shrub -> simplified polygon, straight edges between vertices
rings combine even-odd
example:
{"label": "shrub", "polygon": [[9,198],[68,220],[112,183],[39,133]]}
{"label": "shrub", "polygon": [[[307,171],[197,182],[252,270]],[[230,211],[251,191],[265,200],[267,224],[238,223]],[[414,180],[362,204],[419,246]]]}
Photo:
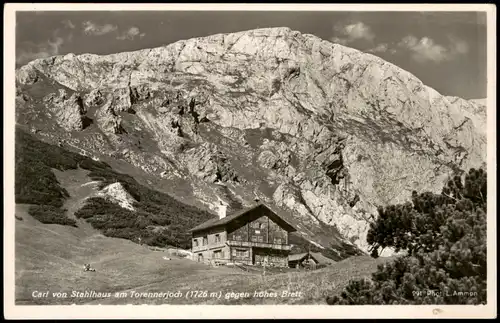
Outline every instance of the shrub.
{"label": "shrub", "polygon": [[42,223],[47,224],[56,224],[67,225],[77,227],[75,220],[68,218],[65,214],[66,210],[56,207],[48,205],[36,205],[30,207],[28,213],[36,219]]}
{"label": "shrub", "polygon": [[16,203],[21,203],[41,205],[51,205],[57,207],[61,207],[63,204],[65,199],[68,195],[67,191],[59,186],[59,184],[54,174],[50,169],[40,162],[32,162],[29,160],[19,158],[16,163],[15,176],[15,191]]}
{"label": "shrub", "polygon": [[[179,247],[190,248],[190,235],[186,230],[214,216],[209,213],[182,203],[168,195],[151,189],[140,184],[131,176],[114,171],[109,165],[40,141],[19,129],[16,129],[16,203],[34,204],[40,206],[38,213],[42,210],[46,215],[40,215],[42,219],[52,218],[57,219],[56,214],[64,214],[64,210],[60,210],[68,196],[68,192],[60,186],[51,168],[63,170],[82,168],[89,170],[89,177],[93,180],[102,181],[101,188],[112,183],[120,182],[130,195],[138,202],[134,203],[135,211],[128,210],[101,198],[90,198],[84,207],[75,212],[75,216],[86,220],[95,228],[101,230],[105,235],[137,241],[140,236],[144,243],[156,246],[163,246],[167,243]],[[154,229],[158,227],[162,230]]]}
{"label": "shrub", "polygon": [[65,216],[65,210],[61,209],[65,199],[70,196],[67,191],[60,186],[52,169],[57,169],[62,171],[72,169],[77,169],[79,165],[88,168],[109,168],[109,166],[103,163],[97,162],[85,156],[82,156],[65,150],[57,146],[39,141],[31,135],[16,127],[15,154],[15,159],[16,163],[15,172],[15,199],[16,203],[32,204],[28,213],[41,222],[49,224],[58,224],[76,226],[76,222],[70,219]]}
{"label": "shrub", "polygon": [[16,203],[20,203],[40,205],[48,205],[56,207],[62,207],[65,199],[69,196],[67,191],[59,185],[56,177],[52,171],[52,169],[64,170],[77,169],[79,165],[83,168],[90,169],[110,169],[109,165],[95,161],[88,157],[67,151],[57,146],[42,142],[36,139],[31,135],[16,128],[15,153],[15,159],[16,163],[15,172],[15,195]]}
{"label": "shrub", "polygon": [[[184,205],[180,204],[173,208],[169,209],[157,205],[140,203],[136,207],[135,211],[128,210],[121,207],[100,197],[95,197],[87,200],[87,204],[76,212],[75,216],[85,219],[95,228],[101,230],[106,236],[122,238],[137,241],[140,236],[144,244],[162,247],[168,244],[184,248],[190,248],[190,235],[186,232],[190,227],[195,225],[189,217],[191,215],[211,216],[210,214],[191,208],[177,208]],[[156,212],[146,212],[153,210]]]}
{"label": "shrub", "polygon": [[341,294],[327,298],[327,304],[480,304],[486,302],[486,191],[487,175],[483,170],[470,169],[463,183],[461,178],[456,176],[446,184],[441,194],[424,193],[418,194],[414,192],[410,203],[379,208],[379,217],[369,230],[367,240],[373,247],[373,256],[377,256],[379,248],[390,247],[408,252],[406,256],[400,257],[391,263],[380,265],[370,280],[359,280],[351,281]]}

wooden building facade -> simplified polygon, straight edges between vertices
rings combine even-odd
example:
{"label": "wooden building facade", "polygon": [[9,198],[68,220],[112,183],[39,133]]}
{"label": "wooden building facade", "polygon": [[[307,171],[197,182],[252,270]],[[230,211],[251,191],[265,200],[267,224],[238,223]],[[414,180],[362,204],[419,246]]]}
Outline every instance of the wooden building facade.
{"label": "wooden building facade", "polygon": [[192,234],[192,251],[196,261],[202,262],[213,261],[222,263],[237,262],[252,265],[261,265],[265,263],[270,266],[283,267],[288,267],[288,256],[291,248],[289,242],[289,233],[297,230],[262,203],[255,206],[227,216],[222,212],[217,219],[212,219],[190,230]]}

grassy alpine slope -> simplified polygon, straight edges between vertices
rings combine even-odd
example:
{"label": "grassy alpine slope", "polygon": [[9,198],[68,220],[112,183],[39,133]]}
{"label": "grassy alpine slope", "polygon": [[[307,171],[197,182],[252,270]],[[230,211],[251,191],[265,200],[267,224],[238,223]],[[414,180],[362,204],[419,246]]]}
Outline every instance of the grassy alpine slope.
{"label": "grassy alpine slope", "polygon": [[[212,267],[162,252],[155,251],[127,240],[103,236],[99,231],[79,223],[78,227],[41,223],[27,214],[27,205],[17,205],[16,215],[22,217],[22,221],[16,221],[16,305],[71,304],[201,304],[325,304],[325,294],[340,292],[349,280],[370,276],[378,264],[388,259],[374,259],[366,256],[350,258],[323,269],[311,272],[299,272],[293,271],[263,275],[259,272],[247,272],[238,268]],[[212,297],[167,299],[151,297],[131,297],[131,293],[179,291],[184,295],[189,291],[222,292],[222,297],[218,299]],[[298,297],[275,297],[260,298],[234,297],[227,299],[223,296],[230,292],[252,294],[256,291],[276,292],[280,296],[282,292],[287,290],[293,292],[303,292]],[[105,293],[126,292],[127,297],[71,297],[71,291]],[[82,267],[84,263],[90,263],[97,272],[83,272]],[[33,292],[48,292],[48,297],[34,297]],[[56,292],[67,293],[67,298],[52,296]],[[165,261],[164,256],[172,259]]]}
{"label": "grassy alpine slope", "polygon": [[131,176],[114,171],[109,165],[92,159],[40,141],[31,135],[17,128],[16,133],[16,181],[15,185],[16,203],[33,205],[28,210],[29,214],[43,223],[50,224],[62,224],[75,226],[76,222],[66,214],[66,210],[62,208],[69,195],[66,189],[60,186],[53,170],[65,171],[69,170],[84,169],[88,171],[90,180],[99,181],[99,189],[116,182],[120,182],[125,189],[138,202],[134,204],[135,212],[128,211],[100,197],[93,197],[74,215],[86,219],[94,227],[102,231],[104,235],[134,240],[140,235],[144,243],[162,247],[168,244],[185,248],[190,247],[190,239],[187,230],[196,225],[212,217],[210,213],[182,203],[168,195],[148,188],[140,184]]}
{"label": "grassy alpine slope", "polygon": [[[165,253],[151,250],[147,245],[140,245],[131,241],[134,235],[152,232],[145,244],[165,246],[176,244],[184,247],[188,245],[187,229],[212,215],[206,212],[184,204],[163,193],[151,190],[139,184],[130,176],[116,172],[109,165],[40,141],[18,128],[16,134],[16,269],[16,304],[81,304],[88,303],[125,304],[129,303],[142,304],[176,303],[239,304],[324,303],[324,295],[341,289],[349,279],[369,276],[378,263],[385,261],[372,259],[368,257],[354,257],[314,272],[268,272],[264,277],[260,271],[251,271],[240,268],[214,268]],[[93,194],[105,186],[119,181],[137,202],[134,206],[135,211],[126,210]],[[220,299],[213,298],[173,299],[131,297],[130,292],[179,291],[184,294],[192,290],[202,290],[224,293]],[[105,293],[126,292],[129,297],[110,298],[93,295],[89,297],[71,297],[71,291]],[[254,291],[277,292],[279,297],[253,298]],[[224,295],[231,292],[253,294],[249,299],[247,295],[225,299]],[[302,293],[293,297],[281,297],[280,293],[287,290]],[[83,263],[90,263],[97,272],[82,272]],[[67,293],[67,297],[57,297],[51,293]],[[43,293],[49,291],[48,296],[40,297]],[[162,259],[166,254],[171,260]]]}

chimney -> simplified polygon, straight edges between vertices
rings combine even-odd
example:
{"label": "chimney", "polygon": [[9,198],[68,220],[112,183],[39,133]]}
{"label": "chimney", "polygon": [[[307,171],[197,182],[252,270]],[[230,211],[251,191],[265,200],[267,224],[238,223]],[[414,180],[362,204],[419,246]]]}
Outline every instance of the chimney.
{"label": "chimney", "polygon": [[226,215],[227,205],[223,204],[221,200],[218,207],[218,211],[219,219],[222,219],[226,217]]}
{"label": "chimney", "polygon": [[254,201],[257,205],[260,201],[260,199],[256,193],[256,190],[253,191],[254,197]]}

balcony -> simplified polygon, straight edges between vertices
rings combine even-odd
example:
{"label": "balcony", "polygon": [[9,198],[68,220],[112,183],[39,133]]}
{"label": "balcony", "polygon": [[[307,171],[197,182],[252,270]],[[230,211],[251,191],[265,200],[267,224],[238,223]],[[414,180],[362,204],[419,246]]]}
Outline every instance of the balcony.
{"label": "balcony", "polygon": [[208,244],[195,246],[192,247],[192,251],[194,252],[208,250],[217,248],[221,248],[225,246],[225,242],[221,241],[217,241],[219,242],[212,242]]}
{"label": "balcony", "polygon": [[280,250],[290,250],[291,246],[288,244],[274,244],[257,242],[239,241],[233,240],[229,240],[225,242],[230,246],[241,247],[249,247],[268,248]]}

